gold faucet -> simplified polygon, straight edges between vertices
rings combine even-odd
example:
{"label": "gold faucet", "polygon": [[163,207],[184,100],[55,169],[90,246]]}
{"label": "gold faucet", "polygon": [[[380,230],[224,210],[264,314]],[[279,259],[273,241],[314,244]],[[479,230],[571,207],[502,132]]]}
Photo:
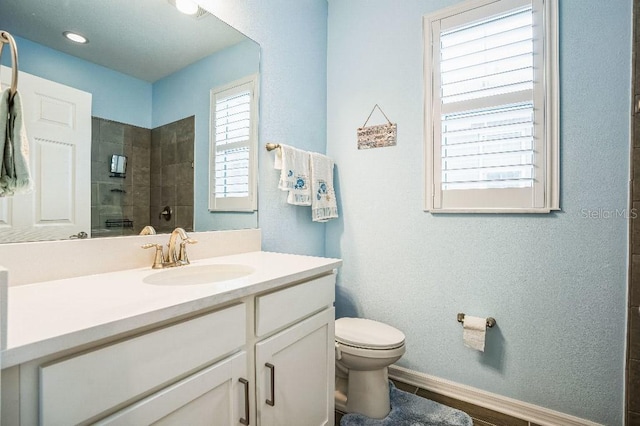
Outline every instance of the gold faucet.
{"label": "gold faucet", "polygon": [[[186,249],[186,244],[194,244],[198,241],[190,238],[182,227],[177,227],[171,233],[168,245],[168,250],[165,258],[166,266],[178,266],[187,265],[190,263],[187,256]],[[176,251],[176,241],[179,235],[181,241],[179,251]]]}
{"label": "gold faucet", "polygon": [[150,244],[145,244],[141,246],[144,249],[155,248],[156,251],[154,257],[154,262],[152,266],[152,269],[160,269],[164,268],[165,264],[164,263],[163,253],[163,249],[162,245],[158,244],[148,243]]}
{"label": "gold faucet", "polygon": [[156,233],[155,229],[153,226],[149,225],[147,225],[140,231],[139,235],[155,235]]}
{"label": "gold faucet", "polygon": [[[144,248],[155,248],[156,252],[152,268],[157,269],[187,265],[190,263],[187,255],[186,248],[186,244],[194,244],[198,241],[189,237],[183,228],[177,227],[172,231],[169,240],[167,253],[163,253],[163,247],[159,244],[146,244],[141,247]],[[178,251],[176,251],[176,243],[178,236],[181,240]]]}
{"label": "gold faucet", "polygon": [[175,264],[173,266],[181,266],[177,264],[178,260],[178,256],[176,252],[176,241],[179,236],[183,241],[189,238],[183,228],[177,227],[171,233],[168,245],[168,250],[166,256],[164,260],[166,264]]}

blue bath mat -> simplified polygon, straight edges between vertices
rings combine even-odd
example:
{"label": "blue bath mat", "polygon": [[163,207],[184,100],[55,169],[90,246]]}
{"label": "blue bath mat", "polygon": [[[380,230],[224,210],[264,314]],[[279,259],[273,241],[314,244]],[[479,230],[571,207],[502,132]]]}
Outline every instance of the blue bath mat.
{"label": "blue bath mat", "polygon": [[390,381],[390,390],[391,410],[388,416],[383,419],[372,419],[360,414],[352,413],[343,415],[339,426],[473,426],[473,422],[470,416],[463,412],[407,392],[399,390]]}

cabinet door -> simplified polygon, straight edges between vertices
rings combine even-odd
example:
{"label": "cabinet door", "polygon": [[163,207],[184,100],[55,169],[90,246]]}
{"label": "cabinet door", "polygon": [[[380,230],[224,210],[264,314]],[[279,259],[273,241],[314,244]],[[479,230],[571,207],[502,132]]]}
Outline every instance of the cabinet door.
{"label": "cabinet door", "polygon": [[247,380],[247,353],[243,351],[190,376],[183,380],[156,393],[147,398],[100,421],[95,424],[112,426],[121,425],[195,426],[228,426],[242,424],[249,424],[249,388],[250,384]]}
{"label": "cabinet door", "polygon": [[303,425],[307,426],[334,425],[334,373],[335,369],[334,348],[334,308],[329,308],[267,339],[256,344],[257,415],[258,425],[266,426],[289,425]]}

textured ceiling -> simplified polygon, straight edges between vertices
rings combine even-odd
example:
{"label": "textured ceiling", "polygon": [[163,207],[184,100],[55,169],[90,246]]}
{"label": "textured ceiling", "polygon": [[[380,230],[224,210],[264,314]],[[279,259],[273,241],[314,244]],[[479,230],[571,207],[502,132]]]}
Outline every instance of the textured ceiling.
{"label": "textured ceiling", "polygon": [[[121,72],[149,82],[153,82],[213,53],[246,39],[244,35],[208,13],[198,18],[182,14],[166,0],[0,0],[0,29],[12,34]],[[90,40],[87,45],[75,45],[61,36],[64,31],[78,32]]]}

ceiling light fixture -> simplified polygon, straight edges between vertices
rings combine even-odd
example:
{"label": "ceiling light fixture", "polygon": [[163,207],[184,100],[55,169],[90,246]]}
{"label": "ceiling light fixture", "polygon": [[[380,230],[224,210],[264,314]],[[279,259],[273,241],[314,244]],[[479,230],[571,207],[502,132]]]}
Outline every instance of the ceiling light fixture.
{"label": "ceiling light fixture", "polygon": [[63,34],[66,38],[76,43],[80,44],[84,44],[88,43],[88,39],[85,37],[77,33],[69,31],[67,31],[63,32]]}
{"label": "ceiling light fixture", "polygon": [[176,0],[175,3],[177,9],[181,12],[188,15],[193,15],[197,13],[199,8],[198,4],[197,4],[192,0]]}

